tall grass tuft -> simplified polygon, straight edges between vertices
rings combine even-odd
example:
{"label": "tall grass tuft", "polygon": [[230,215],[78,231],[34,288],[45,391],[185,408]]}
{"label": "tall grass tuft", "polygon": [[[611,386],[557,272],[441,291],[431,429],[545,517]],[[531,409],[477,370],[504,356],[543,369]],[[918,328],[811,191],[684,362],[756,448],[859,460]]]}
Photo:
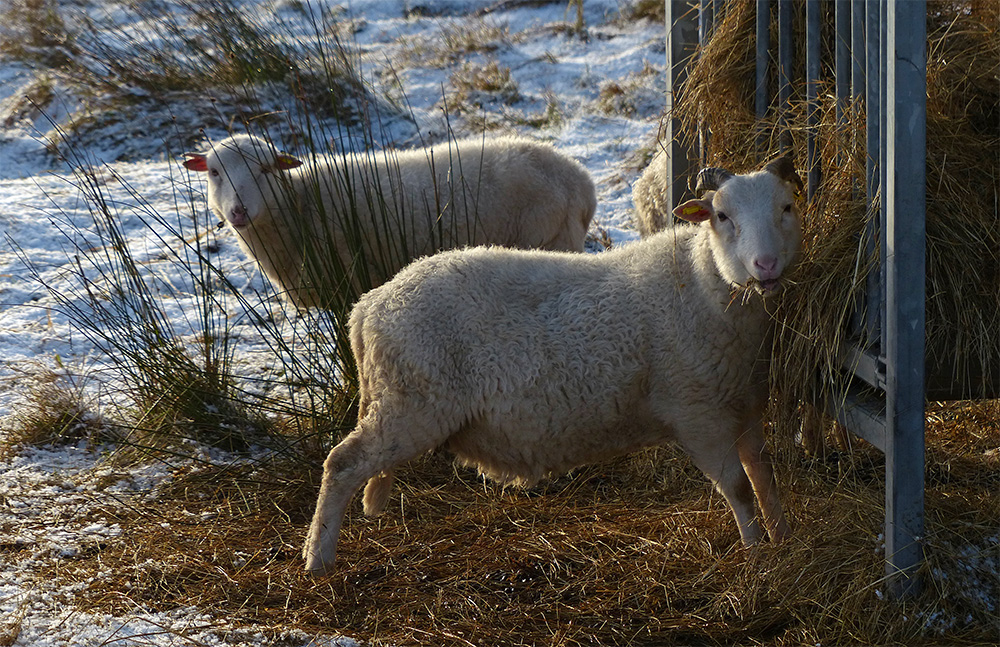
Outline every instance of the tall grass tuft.
{"label": "tall grass tuft", "polygon": [[23,403],[14,415],[4,421],[0,454],[1,459],[28,446],[62,445],[81,442],[88,446],[93,447],[104,443],[120,441],[119,430],[98,412],[86,389],[87,377],[70,373],[64,366],[60,365],[54,369],[31,367],[22,371],[22,383],[28,387]]}
{"label": "tall grass tuft", "polygon": [[[73,180],[88,208],[91,226],[81,229],[64,214],[50,214],[72,257],[66,266],[69,276],[56,281],[21,251],[22,260],[33,279],[45,287],[75,328],[104,355],[114,382],[123,385],[133,408],[128,425],[134,430],[128,439],[133,445],[175,449],[177,438],[192,438],[231,449],[244,448],[263,431],[234,391],[231,368],[232,349],[225,320],[225,293],[217,289],[212,266],[190,260],[204,258],[197,235],[190,244],[182,219],[172,223],[154,211],[109,168],[99,169],[77,156]],[[130,244],[123,224],[137,218],[167,250],[180,240],[187,244],[175,253],[174,261],[189,268],[194,290],[194,318],[183,322],[190,331],[178,332],[175,317],[168,311],[164,297],[179,297],[178,288],[153,274]],[[109,183],[118,183],[133,200],[122,200],[109,189]]]}
{"label": "tall grass tuft", "polygon": [[69,52],[72,48],[72,38],[54,0],[5,0],[0,9],[0,54],[52,67],[64,66],[69,60]]}
{"label": "tall grass tuft", "polygon": [[[77,69],[96,90],[141,103],[194,94],[238,97],[239,109],[220,101],[212,105],[215,115],[200,133],[215,140],[234,130],[259,134],[282,148],[290,145],[314,176],[314,190],[288,197],[292,209],[325,209],[318,197],[321,182],[346,199],[344,213],[325,213],[321,231],[292,232],[272,250],[281,255],[283,245],[303,250],[305,281],[321,295],[312,308],[298,310],[267,284],[262,293],[239,287],[219,264],[210,236],[216,221],[206,211],[201,181],[172,164],[165,194],[173,198],[165,210],[162,196],[154,204],[113,168],[96,162],[87,139],[65,129],[53,147],[73,169],[72,181],[86,204],[90,219],[82,225],[58,210],[49,215],[64,240],[70,262],[58,280],[21,253],[32,279],[45,287],[74,327],[104,355],[108,379],[124,389],[119,415],[131,446],[160,453],[190,455],[189,440],[237,451],[260,445],[286,457],[312,462],[356,422],[357,376],[346,329],[351,308],[361,294],[386,280],[418,250],[411,250],[408,230],[415,222],[403,197],[402,178],[391,151],[380,146],[402,115],[372,100],[351,59],[333,38],[332,18],[306,3],[301,6],[303,20],[293,23],[258,15],[229,1],[181,0],[173,4],[137,3],[134,24],[108,26],[97,36],[77,35]],[[430,192],[431,212],[441,213],[466,197],[463,187],[449,183]],[[190,146],[191,130],[184,120],[175,120],[163,145],[169,159],[180,160],[179,146]],[[239,346],[245,335],[267,350],[266,369],[255,364],[250,375]],[[456,234],[437,223],[431,246],[454,246]],[[357,152],[337,156],[333,174],[326,173],[331,148]],[[102,116],[105,124],[128,118],[130,107]],[[345,264],[330,250],[347,245],[351,261]],[[152,33],[138,34],[136,24],[154,24]],[[144,238],[158,250],[153,258],[139,241]],[[310,38],[292,41],[303,30],[314,30]],[[467,204],[463,211],[474,218],[475,209]],[[458,158],[435,162],[460,165]],[[348,89],[341,98],[333,88]]]}

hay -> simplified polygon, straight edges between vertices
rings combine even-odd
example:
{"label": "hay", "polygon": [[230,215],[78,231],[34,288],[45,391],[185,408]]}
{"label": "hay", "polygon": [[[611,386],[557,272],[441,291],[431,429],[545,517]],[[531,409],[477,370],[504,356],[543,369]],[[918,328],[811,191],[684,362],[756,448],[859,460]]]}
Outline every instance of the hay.
{"label": "hay", "polygon": [[997,630],[996,536],[1000,403],[937,408],[932,412],[929,451],[935,465],[929,477],[926,592],[916,600],[902,605],[885,599],[880,578],[883,567],[878,537],[882,524],[882,457],[871,449],[813,464],[779,464],[784,499],[796,527],[791,540],[744,551],[725,503],[678,450],[660,449],[584,470],[532,490],[496,487],[453,465],[446,455],[432,455],[400,471],[395,500],[381,518],[365,519],[356,501],[343,530],[336,571],[329,577],[313,579],[303,573],[300,550],[318,485],[288,475],[300,468],[256,470],[248,467],[193,472],[176,480],[158,499],[131,510],[109,508],[103,516],[123,529],[119,538],[54,563],[41,577],[82,584],[73,603],[87,609],[126,614],[140,608],[161,611],[197,605],[235,623],[270,626],[275,642],[290,629],[345,634],[377,645],[909,644],[992,644]]}
{"label": "hay", "polygon": [[[930,383],[940,393],[959,391],[973,397],[989,394],[1000,374],[1000,136],[1000,4],[990,1],[929,3],[928,27],[926,348]],[[779,332],[774,353],[774,378],[779,425],[784,431],[796,427],[798,401],[810,400],[819,376],[827,397],[835,397],[844,384],[836,360],[868,273],[874,266],[865,236],[864,171],[864,116],[859,105],[848,106],[848,126],[837,128],[832,80],[826,79],[821,95],[820,155],[824,179],[805,215],[804,255],[787,295]],[[760,159],[775,155],[780,131],[775,105],[762,122],[753,113],[755,3],[747,0],[728,4],[726,13],[692,68],[676,110],[690,139],[699,123],[709,132],[708,164],[729,166],[736,172],[756,167]],[[804,82],[794,82],[788,125],[800,168],[806,164],[806,112]],[[802,7],[796,4],[795,35],[797,65],[804,61]],[[827,29],[823,44],[824,60],[832,60],[833,34]],[[776,90],[775,72],[772,64],[770,88]],[[803,78],[798,68],[792,78]],[[758,147],[760,136],[768,145]]]}

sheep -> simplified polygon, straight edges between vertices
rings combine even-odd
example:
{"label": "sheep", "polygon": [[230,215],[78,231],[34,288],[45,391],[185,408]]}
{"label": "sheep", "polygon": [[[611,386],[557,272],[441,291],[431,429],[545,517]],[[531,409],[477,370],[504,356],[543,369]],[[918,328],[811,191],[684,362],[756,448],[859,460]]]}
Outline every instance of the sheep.
{"label": "sheep", "polygon": [[235,135],[213,145],[208,153],[188,153],[184,167],[208,174],[208,205],[236,233],[241,249],[257,262],[265,274],[296,307],[328,306],[348,277],[356,291],[380,285],[413,258],[445,249],[484,244],[581,252],[596,205],[595,185],[584,167],[547,144],[516,136],[454,141],[412,151],[323,156],[307,162],[275,151],[271,143],[251,135]]}
{"label": "sheep", "polygon": [[[668,192],[666,160],[667,150],[662,147],[633,185],[633,200],[635,208],[635,223],[641,237],[646,238],[666,228],[671,222],[670,205],[671,201]],[[824,427],[832,426],[834,441],[839,448],[844,449],[850,445],[846,429],[839,423],[817,409],[810,403],[804,402],[800,404],[801,420],[801,443],[807,454],[816,456],[824,453]],[[695,193],[699,193],[705,188],[698,186]],[[710,197],[707,191],[705,197]]]}
{"label": "sheep", "polygon": [[307,570],[319,574],[331,569],[345,511],[354,493],[366,482],[363,499],[365,514],[377,514],[385,506],[395,467],[442,445],[490,479],[525,486],[576,467],[671,441],[679,444],[726,498],[746,546],[761,540],[762,529],[754,510],[754,492],[770,539],[777,541],[789,534],[764,440],[761,420],[768,396],[768,359],[771,334],[770,297],[781,292],[784,273],[796,258],[801,232],[794,188],[801,183],[790,159],[781,157],[755,173],[735,176],[719,168],[701,171],[701,184],[714,190],[711,200],[692,198],[673,212],[696,225],[677,226],[640,241],[598,254],[573,254],[487,247],[448,252],[412,263],[388,283],[362,296],[350,315],[350,341],[359,374],[359,418],[355,429],[328,453],[316,508],[303,549]]}
{"label": "sheep", "polygon": [[634,184],[632,194],[635,211],[634,221],[641,238],[645,238],[659,232],[669,225],[672,220],[671,211],[671,199],[669,195],[666,163],[668,152],[661,147]]}

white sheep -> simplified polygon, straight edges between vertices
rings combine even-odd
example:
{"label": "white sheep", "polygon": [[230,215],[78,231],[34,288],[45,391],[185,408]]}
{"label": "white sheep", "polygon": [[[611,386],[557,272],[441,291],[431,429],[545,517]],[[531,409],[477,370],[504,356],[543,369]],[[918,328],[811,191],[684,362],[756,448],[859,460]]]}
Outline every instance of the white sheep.
{"label": "white sheep", "polygon": [[426,149],[324,156],[303,160],[276,152],[269,142],[253,136],[239,134],[212,145],[208,154],[188,153],[185,168],[208,173],[208,203],[211,210],[234,230],[243,249],[292,303],[300,307],[323,306],[350,280],[356,289],[380,285],[412,259],[444,249],[484,244],[581,252],[596,203],[594,184],[584,167],[547,144],[520,137],[450,141]]}
{"label": "white sheep", "polygon": [[680,217],[700,225],[680,225],[644,240],[600,254],[575,254],[484,248],[448,252],[413,263],[389,282],[361,297],[350,318],[351,344],[358,365],[360,392],[359,420],[354,431],[331,450],[325,462],[321,490],[304,549],[307,570],[321,574],[333,565],[342,518],[353,495],[363,483],[365,514],[379,513],[387,500],[394,467],[441,446],[497,481],[528,484],[585,464],[671,441],[678,442],[730,503],[744,544],[758,542],[762,533],[754,508],[754,492],[769,536],[776,541],[788,533],[764,441],[761,421],[768,394],[768,359],[772,320],[764,298],[781,291],[783,274],[796,256],[801,233],[794,193],[799,180],[789,158],[783,158],[752,174],[734,176],[717,168],[702,171],[703,186],[717,188],[710,199],[689,200],[674,211]]}
{"label": "white sheep", "polygon": [[664,229],[672,221],[666,161],[667,161],[667,151],[661,147],[633,185],[632,195],[635,212],[634,222],[641,237],[646,238]]}

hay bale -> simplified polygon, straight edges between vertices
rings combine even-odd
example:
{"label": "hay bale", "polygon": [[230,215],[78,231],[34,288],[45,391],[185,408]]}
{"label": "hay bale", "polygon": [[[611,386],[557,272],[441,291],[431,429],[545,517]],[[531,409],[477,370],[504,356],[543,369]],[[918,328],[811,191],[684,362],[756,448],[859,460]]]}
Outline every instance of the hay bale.
{"label": "hay bale", "polygon": [[[1000,374],[1000,252],[1000,6],[996,2],[933,2],[928,10],[927,115],[927,358],[930,382],[964,387],[969,396],[984,396]],[[773,378],[780,422],[796,428],[798,401],[807,400],[820,375],[828,397],[834,397],[843,383],[836,358],[877,257],[868,251],[864,186],[864,106],[848,106],[848,126],[837,128],[831,79],[825,79],[820,94],[822,119],[819,128],[823,181],[805,214],[804,256],[787,294],[779,333],[774,350]],[[700,49],[675,109],[688,140],[693,142],[699,124],[710,133],[706,163],[730,167],[735,173],[755,166],[760,159],[776,153],[780,129],[775,105],[762,121],[754,115],[755,2],[742,0],[729,4],[710,41]],[[805,86],[799,69],[793,70],[792,106],[787,121],[799,165],[804,167],[806,120]],[[795,61],[804,62],[804,20],[801,6],[795,6]],[[833,30],[824,30],[823,60],[832,60]],[[769,82],[776,96],[776,66],[772,64]],[[760,134],[769,144],[764,151],[757,148]]]}

